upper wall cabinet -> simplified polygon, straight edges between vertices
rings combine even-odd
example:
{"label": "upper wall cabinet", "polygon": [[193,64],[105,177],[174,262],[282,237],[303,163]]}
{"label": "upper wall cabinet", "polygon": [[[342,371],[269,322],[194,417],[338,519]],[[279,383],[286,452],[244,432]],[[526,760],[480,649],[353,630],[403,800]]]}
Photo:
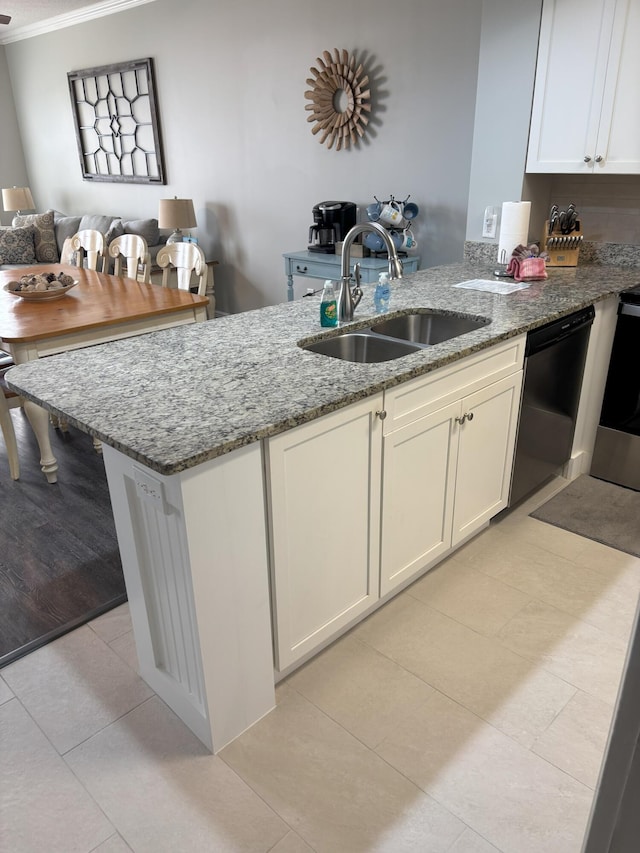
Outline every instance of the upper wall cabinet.
{"label": "upper wall cabinet", "polygon": [[640,174],[640,99],[637,94],[640,77],[640,0],[544,0],[527,162],[527,172],[593,174],[603,173]]}

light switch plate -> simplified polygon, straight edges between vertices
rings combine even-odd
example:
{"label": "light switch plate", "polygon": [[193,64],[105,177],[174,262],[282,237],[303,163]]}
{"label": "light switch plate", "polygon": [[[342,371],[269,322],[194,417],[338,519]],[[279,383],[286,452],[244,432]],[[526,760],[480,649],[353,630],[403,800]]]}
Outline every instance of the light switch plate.
{"label": "light switch plate", "polygon": [[483,223],[482,236],[485,237],[492,238],[496,236],[497,228],[497,212],[495,207],[489,206],[485,210]]}

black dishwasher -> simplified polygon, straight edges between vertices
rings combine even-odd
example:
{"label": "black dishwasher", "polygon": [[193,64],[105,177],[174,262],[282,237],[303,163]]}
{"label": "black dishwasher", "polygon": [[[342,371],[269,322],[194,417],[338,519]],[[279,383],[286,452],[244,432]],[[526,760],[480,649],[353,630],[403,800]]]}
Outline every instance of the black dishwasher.
{"label": "black dishwasher", "polygon": [[594,476],[636,490],[640,490],[640,371],[638,367],[640,360],[640,285],[620,293],[620,301],[601,414],[590,473]]}
{"label": "black dishwasher", "polygon": [[553,476],[559,474],[571,455],[574,433],[590,330],[595,314],[593,306],[589,307],[533,330],[527,336],[522,397],[509,505],[514,505]]}

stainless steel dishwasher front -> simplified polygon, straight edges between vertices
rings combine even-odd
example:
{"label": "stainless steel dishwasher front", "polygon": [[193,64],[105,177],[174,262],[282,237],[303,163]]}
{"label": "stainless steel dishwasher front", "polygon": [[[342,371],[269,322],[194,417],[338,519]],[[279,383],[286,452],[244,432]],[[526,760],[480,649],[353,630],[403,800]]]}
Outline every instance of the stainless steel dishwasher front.
{"label": "stainless steel dishwasher front", "polygon": [[561,470],[570,457],[574,435],[576,419],[590,330],[595,314],[593,306],[588,307],[529,332],[526,346],[522,398],[509,505],[514,505]]}

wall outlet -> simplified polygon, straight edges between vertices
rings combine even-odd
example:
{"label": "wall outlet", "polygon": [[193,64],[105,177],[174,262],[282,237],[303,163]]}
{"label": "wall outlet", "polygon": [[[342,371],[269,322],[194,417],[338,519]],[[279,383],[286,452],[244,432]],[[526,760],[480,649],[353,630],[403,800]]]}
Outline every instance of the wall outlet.
{"label": "wall outlet", "polygon": [[497,222],[498,216],[495,207],[487,207],[485,210],[483,224],[482,237],[493,238],[496,236],[497,228]]}

